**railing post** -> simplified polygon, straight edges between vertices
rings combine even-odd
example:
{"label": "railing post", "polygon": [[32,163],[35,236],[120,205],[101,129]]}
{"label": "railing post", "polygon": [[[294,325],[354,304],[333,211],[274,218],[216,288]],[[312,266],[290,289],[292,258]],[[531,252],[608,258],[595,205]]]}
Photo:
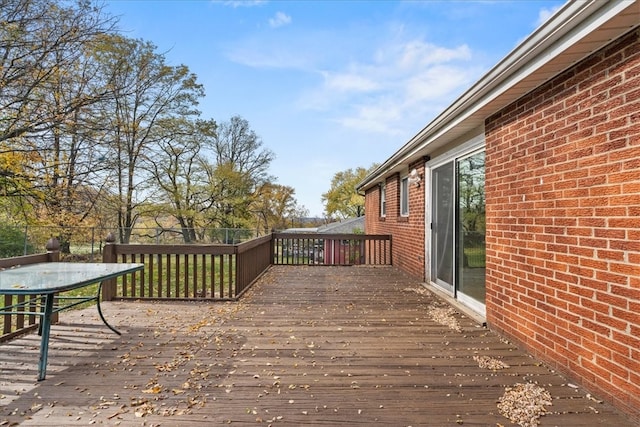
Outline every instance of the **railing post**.
{"label": "railing post", "polygon": [[238,245],[233,245],[234,251],[235,261],[235,267],[234,294],[229,297],[236,299],[239,293],[239,290],[243,288],[244,284],[240,282],[243,280],[243,270],[244,258],[242,254],[238,251]]}
{"label": "railing post", "polygon": [[47,253],[48,262],[58,262],[60,258],[60,245],[58,239],[51,237],[47,242],[45,246]]}
{"label": "railing post", "polygon": [[[103,251],[103,263],[113,263],[117,262],[116,247],[115,243],[116,239],[114,234],[111,232],[105,237],[105,243]],[[110,279],[102,282],[102,295],[102,301],[110,301],[114,299],[116,292],[116,279]]]}
{"label": "railing post", "polygon": [[269,265],[273,265],[274,264],[275,256],[276,250],[275,252],[276,239],[274,238],[274,234],[273,229],[270,235],[271,237],[270,244]]}

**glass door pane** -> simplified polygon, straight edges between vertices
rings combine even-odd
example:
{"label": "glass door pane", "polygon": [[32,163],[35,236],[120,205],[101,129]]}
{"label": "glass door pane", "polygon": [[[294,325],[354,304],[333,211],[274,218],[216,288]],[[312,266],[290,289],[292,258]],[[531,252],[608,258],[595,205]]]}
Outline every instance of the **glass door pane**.
{"label": "glass door pane", "polygon": [[458,197],[457,233],[458,243],[457,294],[459,298],[466,296],[483,305],[485,301],[485,230],[486,219],[485,210],[485,151],[474,154],[458,161],[457,167]]}
{"label": "glass door pane", "polygon": [[433,169],[432,176],[432,234],[431,238],[432,246],[431,280],[447,290],[453,292],[454,276],[454,234],[455,230],[454,223],[455,202],[454,195],[454,163],[450,162]]}

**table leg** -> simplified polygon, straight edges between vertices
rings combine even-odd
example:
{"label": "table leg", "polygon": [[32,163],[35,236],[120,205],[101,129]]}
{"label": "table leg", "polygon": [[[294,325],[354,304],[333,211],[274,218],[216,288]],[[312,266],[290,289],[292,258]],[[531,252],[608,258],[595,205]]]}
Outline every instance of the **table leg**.
{"label": "table leg", "polygon": [[49,294],[45,295],[45,303],[44,310],[39,328],[41,335],[41,341],[39,362],[38,371],[38,381],[44,380],[46,376],[47,361],[48,355],[48,348],[50,333],[52,315],[55,296],[54,294]]}
{"label": "table leg", "polygon": [[98,293],[96,299],[96,304],[98,311],[100,317],[104,324],[115,333],[118,335],[121,335],[121,333],[107,322],[102,312],[100,303],[101,299],[101,293],[102,283],[101,281],[98,287]]}

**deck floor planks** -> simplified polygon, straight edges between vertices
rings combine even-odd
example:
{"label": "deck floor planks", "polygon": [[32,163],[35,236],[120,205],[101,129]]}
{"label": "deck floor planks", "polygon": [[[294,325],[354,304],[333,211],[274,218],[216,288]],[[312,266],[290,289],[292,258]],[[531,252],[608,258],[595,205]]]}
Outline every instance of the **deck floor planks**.
{"label": "deck floor planks", "polygon": [[[497,401],[509,385],[532,381],[548,389],[554,400],[548,414],[540,419],[540,426],[632,425],[609,406],[589,399],[584,390],[569,386],[567,381],[511,344],[460,314],[455,315],[462,329],[458,332],[436,322],[428,315],[430,307],[445,305],[429,292],[422,292],[419,284],[391,267],[295,267],[273,267],[239,303],[104,303],[105,317],[124,333],[121,337],[110,333],[101,323],[94,308],[65,313],[60,324],[53,327],[47,381],[36,383],[38,337],[34,334],[0,346],[0,422],[28,425],[246,425],[383,425],[387,426],[512,425],[497,409]],[[488,355],[507,363],[511,368],[493,371],[479,367],[473,355]]]}

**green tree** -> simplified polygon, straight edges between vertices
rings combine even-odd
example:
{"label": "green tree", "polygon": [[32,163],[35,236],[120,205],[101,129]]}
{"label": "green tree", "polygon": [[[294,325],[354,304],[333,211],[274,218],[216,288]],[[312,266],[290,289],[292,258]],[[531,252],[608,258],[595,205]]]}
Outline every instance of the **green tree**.
{"label": "green tree", "polygon": [[179,222],[185,243],[195,242],[198,238],[197,232],[203,221],[203,214],[211,205],[211,196],[206,190],[206,175],[202,166],[201,152],[203,145],[215,138],[216,123],[213,119],[206,121],[190,121],[183,118],[172,118],[162,122],[161,127],[162,135],[152,157],[149,161],[152,174],[159,190],[161,200],[165,200],[168,209],[160,212],[172,216]]}
{"label": "green tree", "polygon": [[252,207],[257,191],[265,182],[274,181],[274,178],[268,176],[268,169],[275,155],[272,151],[264,147],[261,138],[251,129],[247,120],[235,115],[227,122],[220,123],[210,149],[211,164],[204,166],[207,172],[209,189],[211,196],[211,205],[208,211],[208,226],[228,228],[249,227],[255,224],[255,218],[252,212]]}
{"label": "green tree", "polygon": [[331,218],[336,217],[343,219],[363,216],[365,214],[364,207],[364,196],[357,193],[356,186],[365,179],[368,173],[374,169],[376,164],[367,169],[360,167],[339,172],[334,175],[331,181],[331,187],[327,192],[322,195],[322,201],[325,207],[325,212],[326,216]]}
{"label": "green tree", "polygon": [[112,100],[105,105],[102,120],[106,124],[105,135],[110,147],[110,165],[114,175],[114,187],[119,199],[115,207],[120,241],[128,242],[137,219],[145,214],[144,208],[154,193],[154,180],[149,171],[154,169],[149,162],[153,152],[152,148],[164,138],[162,124],[164,120],[177,117],[196,117],[199,113],[196,107],[204,92],[196,77],[185,65],[167,66],[164,55],[157,53],[154,45],[148,42],[117,36],[111,36],[105,39],[97,55],[103,66],[105,75],[113,76]]}
{"label": "green tree", "polygon": [[[20,218],[20,222],[72,226],[86,220],[100,191],[100,183],[95,181],[97,167],[94,161],[99,151],[93,146],[94,140],[90,136],[93,128],[88,120],[97,104],[108,98],[107,84],[98,73],[90,54],[96,39],[111,31],[115,20],[102,14],[101,9],[89,1],[70,2],[17,0],[0,0],[0,112],[0,180],[4,189],[3,207],[9,207],[9,218]],[[61,236],[62,251],[69,251],[70,235]]]}
{"label": "green tree", "polygon": [[295,198],[295,190],[291,187],[267,182],[262,185],[256,193],[252,207],[252,209],[256,216],[256,228],[264,230],[267,233],[274,229],[285,229],[294,218],[300,218],[308,215],[308,211],[303,207],[299,206]]}
{"label": "green tree", "polygon": [[[53,110],[60,112],[48,130],[41,132],[39,140],[38,161],[36,167],[42,183],[38,191],[43,223],[60,227],[62,231],[59,237],[62,253],[68,253],[74,232],[72,227],[94,225],[92,217],[97,200],[105,196],[107,179],[103,162],[107,152],[101,134],[101,124],[95,120],[100,111],[99,102],[88,105],[77,106],[72,109],[66,109],[72,99],[91,97],[97,92],[107,92],[108,80],[103,80],[92,54],[93,45],[85,46],[85,55],[76,58],[76,62],[52,74],[51,82],[56,84],[56,90],[48,94],[49,104]],[[108,99],[106,94],[101,103]],[[58,52],[62,57],[65,52]]]}
{"label": "green tree", "polygon": [[207,211],[207,225],[210,227],[221,228],[241,228],[250,227],[252,224],[251,214],[249,209],[252,202],[253,186],[253,182],[248,175],[239,171],[233,163],[225,163],[213,166],[211,164],[208,169],[208,186],[211,196],[211,206]]}
{"label": "green tree", "polygon": [[0,258],[6,258],[19,256],[34,253],[35,249],[33,244],[29,242],[24,232],[17,227],[5,225],[0,225]]}

